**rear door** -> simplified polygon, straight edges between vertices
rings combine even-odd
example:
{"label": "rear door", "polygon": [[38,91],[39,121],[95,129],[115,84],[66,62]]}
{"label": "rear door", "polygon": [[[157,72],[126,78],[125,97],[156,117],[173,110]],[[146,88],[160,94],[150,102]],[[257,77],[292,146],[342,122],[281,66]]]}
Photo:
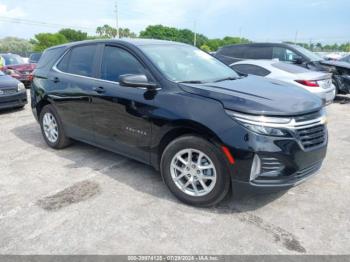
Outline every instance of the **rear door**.
{"label": "rear door", "polygon": [[87,45],[77,46],[68,51],[53,69],[50,73],[49,78],[51,89],[48,93],[63,123],[67,135],[77,139],[89,142],[93,140],[91,105],[91,96],[96,85],[96,68],[98,44]]}
{"label": "rear door", "polygon": [[128,50],[121,46],[115,45],[106,45],[102,53],[100,68],[99,80],[96,83],[96,91],[92,97],[93,111],[93,118],[95,137],[95,143],[105,148],[134,158],[145,163],[149,163],[149,150],[151,139],[151,123],[148,116],[153,108],[153,98],[147,96],[147,89],[141,88],[124,87],[118,83],[120,75],[129,74],[145,74],[151,77],[141,61],[133,54]]}

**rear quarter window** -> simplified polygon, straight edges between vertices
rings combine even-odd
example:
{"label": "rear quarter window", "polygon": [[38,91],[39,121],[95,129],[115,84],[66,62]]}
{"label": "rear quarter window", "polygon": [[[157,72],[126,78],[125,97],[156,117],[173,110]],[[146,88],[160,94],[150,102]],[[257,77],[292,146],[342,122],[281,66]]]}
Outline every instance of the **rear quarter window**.
{"label": "rear quarter window", "polygon": [[38,62],[36,69],[41,69],[49,67],[51,67],[63,53],[64,51],[64,47],[60,47],[60,48],[49,49],[45,51],[44,52]]}
{"label": "rear quarter window", "polygon": [[248,47],[242,46],[226,46],[228,47],[224,47],[217,53],[220,55],[236,58],[245,58],[245,52],[247,48]]}
{"label": "rear quarter window", "polygon": [[272,47],[258,46],[252,46],[247,49],[246,53],[244,58],[249,59],[272,59]]}

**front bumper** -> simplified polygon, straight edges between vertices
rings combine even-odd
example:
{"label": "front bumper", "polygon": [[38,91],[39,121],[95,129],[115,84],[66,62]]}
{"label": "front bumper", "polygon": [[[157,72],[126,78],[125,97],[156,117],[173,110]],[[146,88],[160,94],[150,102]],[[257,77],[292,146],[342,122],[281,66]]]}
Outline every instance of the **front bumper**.
{"label": "front bumper", "polygon": [[8,95],[0,95],[0,109],[6,109],[11,108],[24,106],[28,102],[27,99],[27,95],[26,91],[22,91],[14,94]]}
{"label": "front bumper", "polygon": [[[320,170],[323,161],[326,155],[328,140],[328,135],[326,127],[324,127],[325,136],[323,142],[309,148],[305,148],[303,144],[295,137],[284,138],[260,135],[252,132],[242,127],[237,126],[235,132],[234,139],[227,140],[226,144],[236,161],[234,165],[231,165],[231,175],[233,187],[235,188],[253,191],[273,192],[287,189],[303,182],[315,174]],[[258,156],[260,168],[259,174],[255,177],[251,177],[253,163]]]}
{"label": "front bumper", "polygon": [[321,168],[323,162],[319,162],[308,168],[306,168],[284,178],[283,175],[279,178],[268,180],[264,180],[266,181],[260,179],[247,182],[240,181],[236,180],[233,180],[233,184],[236,191],[240,191],[258,193],[269,193],[282,191],[287,190],[304,182],[314,175],[316,175]]}

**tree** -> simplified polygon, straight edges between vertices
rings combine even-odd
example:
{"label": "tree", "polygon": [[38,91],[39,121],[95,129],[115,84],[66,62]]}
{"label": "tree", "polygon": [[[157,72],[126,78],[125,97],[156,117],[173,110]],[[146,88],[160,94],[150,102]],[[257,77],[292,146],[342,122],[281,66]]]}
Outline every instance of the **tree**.
{"label": "tree", "polygon": [[[117,29],[112,27],[111,26],[106,24],[107,25],[100,26],[96,28],[96,33],[97,33],[99,38],[115,38],[117,35]],[[137,37],[136,33],[132,32],[129,28],[119,28],[119,36],[122,38],[135,38]]]}
{"label": "tree", "polygon": [[35,35],[34,39],[31,40],[31,42],[34,46],[34,50],[37,51],[42,51],[50,47],[57,45],[63,44],[68,42],[68,41],[65,36],[59,33],[40,33]]}
{"label": "tree", "polygon": [[137,38],[137,34],[133,32],[128,28],[120,28],[119,30],[119,34],[121,38]]}
{"label": "tree", "polygon": [[80,41],[85,40],[88,38],[88,34],[79,30],[75,30],[68,28],[63,28],[65,29],[61,29],[58,33],[64,35],[66,39],[70,42]]}
{"label": "tree", "polygon": [[105,24],[105,25],[97,27],[96,29],[96,33],[102,38],[115,38],[117,35],[117,30],[109,25]]}
{"label": "tree", "polygon": [[[145,30],[140,32],[140,37],[142,38],[146,38],[157,39],[174,41],[181,42],[189,44],[193,44],[194,42],[194,34],[195,33],[190,30],[186,29],[178,29],[173,27],[169,27],[161,25],[155,25],[151,26],[148,26]],[[208,42],[208,38],[201,34],[197,34],[197,41],[196,45],[199,47],[203,45],[207,40]]]}
{"label": "tree", "polygon": [[205,44],[201,46],[200,49],[208,53],[212,51],[211,50],[209,46]]}
{"label": "tree", "polygon": [[247,43],[251,42],[249,40],[245,38],[242,38],[236,37],[227,36],[222,39],[209,39],[205,44],[212,50],[210,51],[215,51],[219,49],[221,47],[227,45],[240,44]]}
{"label": "tree", "polygon": [[27,40],[14,37],[7,37],[0,40],[0,53],[13,53],[18,54],[22,56],[28,56],[30,52],[34,51],[33,50],[33,45],[28,41]]}

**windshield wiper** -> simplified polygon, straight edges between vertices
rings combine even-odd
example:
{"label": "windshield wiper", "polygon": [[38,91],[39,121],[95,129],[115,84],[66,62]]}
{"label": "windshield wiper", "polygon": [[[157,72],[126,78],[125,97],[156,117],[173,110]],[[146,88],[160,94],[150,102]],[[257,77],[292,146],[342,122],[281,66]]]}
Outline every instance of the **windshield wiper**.
{"label": "windshield wiper", "polygon": [[227,78],[223,78],[215,81],[213,82],[220,82],[230,80],[236,80],[240,78],[241,77],[225,77]]}
{"label": "windshield wiper", "polygon": [[186,81],[180,81],[177,83],[181,83],[196,84],[202,84],[205,82],[198,80],[190,80]]}

